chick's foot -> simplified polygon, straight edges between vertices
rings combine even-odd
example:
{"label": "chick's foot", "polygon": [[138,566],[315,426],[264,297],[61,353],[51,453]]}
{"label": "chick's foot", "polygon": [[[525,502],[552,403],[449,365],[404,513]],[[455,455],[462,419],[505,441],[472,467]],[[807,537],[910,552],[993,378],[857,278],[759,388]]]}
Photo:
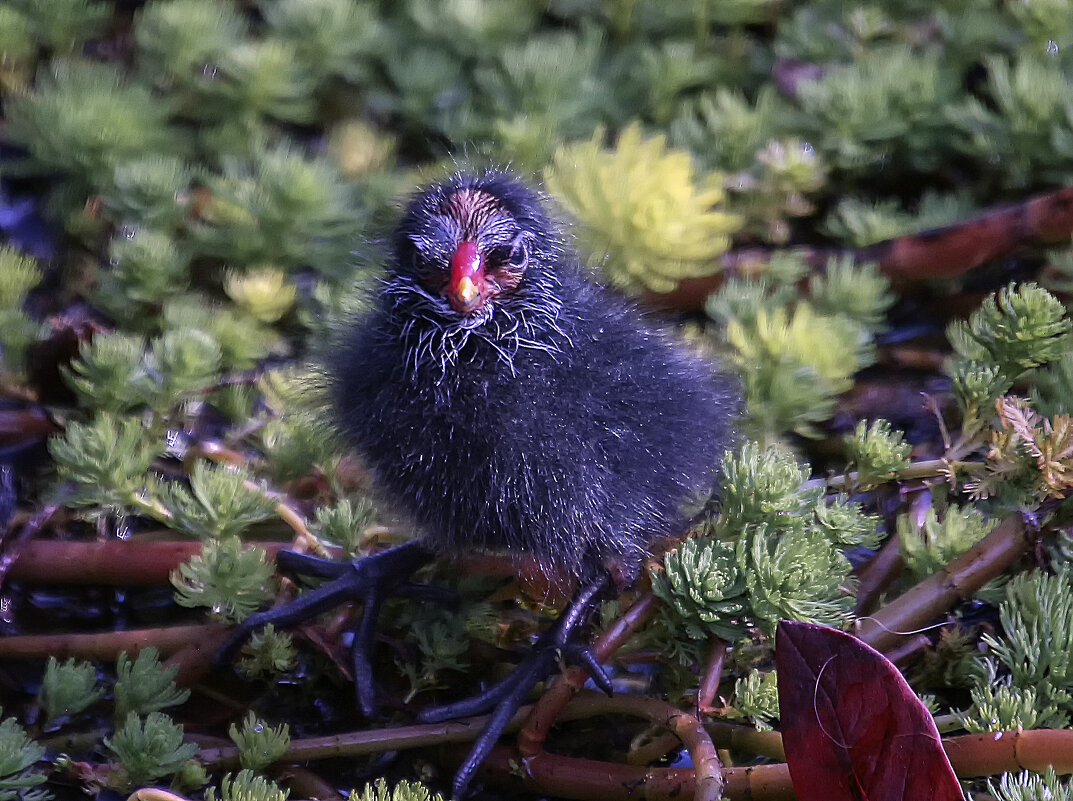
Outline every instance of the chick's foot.
{"label": "chick's foot", "polygon": [[280,628],[294,627],[346,602],[359,602],[363,610],[353,628],[351,655],[357,699],[362,712],[368,717],[375,717],[379,710],[371,664],[371,652],[380,609],[385,598],[395,595],[442,602],[449,593],[438,588],[409,582],[411,575],[434,558],[434,553],[418,540],[350,562],[338,562],[290,552],[281,552],[277,558],[281,569],[294,575],[328,579],[327,583],[309,591],[284,606],[253,615],[238,625],[216,657],[217,667],[228,664],[245,641],[255,632],[270,624]]}
{"label": "chick's foot", "polygon": [[583,587],[567,610],[538,640],[529,652],[508,676],[485,691],[461,701],[426,709],[419,714],[423,722],[437,722],[491,711],[491,716],[476,739],[468,756],[455,775],[452,798],[461,798],[477,770],[495,745],[504,730],[535,686],[554,673],[560,663],[583,667],[596,685],[609,695],[613,692],[611,682],[583,634],[584,624],[594,610],[600,594],[611,584],[605,576]]}

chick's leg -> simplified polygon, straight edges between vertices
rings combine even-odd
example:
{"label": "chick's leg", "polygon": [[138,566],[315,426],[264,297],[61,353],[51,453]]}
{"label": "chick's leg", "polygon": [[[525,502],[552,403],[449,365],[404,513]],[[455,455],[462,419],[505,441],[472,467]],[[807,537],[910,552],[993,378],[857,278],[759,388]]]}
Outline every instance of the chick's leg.
{"label": "chick's leg", "polygon": [[607,576],[583,586],[566,612],[546,631],[510,675],[487,690],[468,699],[424,710],[419,717],[426,722],[435,722],[492,711],[490,718],[476,739],[469,755],[456,774],[453,789],[453,799],[461,798],[476,771],[494,746],[505,728],[536,684],[555,672],[559,661],[582,666],[598,686],[610,696],[612,689],[610,679],[598,662],[587,640],[581,639],[583,626],[595,608],[600,593],[611,584]]}

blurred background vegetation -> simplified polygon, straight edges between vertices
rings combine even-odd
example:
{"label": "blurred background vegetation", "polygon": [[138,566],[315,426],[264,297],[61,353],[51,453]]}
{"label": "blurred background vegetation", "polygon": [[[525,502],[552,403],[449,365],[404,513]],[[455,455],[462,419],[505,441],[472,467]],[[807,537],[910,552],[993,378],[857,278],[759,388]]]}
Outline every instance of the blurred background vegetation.
{"label": "blurred background vegetation", "polygon": [[[401,202],[417,186],[453,170],[505,166],[545,188],[560,205],[593,277],[667,314],[666,320],[742,376],[748,445],[728,463],[728,505],[654,577],[669,610],[665,691],[694,694],[704,637],[751,638],[727,675],[740,686],[726,713],[764,726],[777,716],[765,656],[773,623],[786,615],[840,625],[850,620],[856,590],[849,573],[890,535],[903,538],[908,579],[924,577],[986,535],[1004,512],[1034,509],[1065,492],[1066,442],[1056,433],[1073,405],[1073,368],[1065,303],[1073,275],[1069,244],[1004,257],[964,276],[897,286],[854,252],[871,244],[959,221],[1073,182],[1073,1],[963,0],[882,3],[757,0],[383,0],[121,0],[7,0],[0,12],[0,362],[0,409],[8,418],[0,524],[54,504],[68,510],[62,538],[111,541],[166,531],[206,545],[172,574],[176,603],[228,622],[266,605],[278,591],[267,552],[240,541],[285,536],[278,504],[301,513],[300,546],[356,554],[391,531],[323,414],[316,364],[333,332],[359,308],[385,257],[383,239]],[[118,789],[172,776],[189,792],[205,783],[161,709],[188,701],[147,659],[141,669],[159,685],[156,701],[119,701],[125,664],[112,671],[54,664],[50,680],[7,678],[8,687],[41,699],[15,703],[35,736],[72,711],[47,697],[115,698],[115,732],[106,744],[119,768],[99,783]],[[1073,675],[1017,673],[1018,660],[996,640],[993,660],[970,665],[980,633],[969,624],[919,676],[920,687],[965,713],[964,727],[1069,725]],[[481,581],[470,582],[464,614],[397,608],[391,623],[410,637],[399,660],[407,697],[436,690],[466,665],[470,639],[523,639],[532,622],[517,616],[504,629]],[[37,801],[44,778],[33,743],[11,718],[0,735],[12,755],[0,797]],[[943,457],[977,460],[976,484],[930,484],[911,518],[905,471]],[[1014,616],[1068,590],[1069,572],[1054,580],[990,585],[982,597]],[[296,653],[286,636],[267,631],[244,662],[248,675],[295,675]],[[220,787],[221,797],[268,799],[274,787],[244,772]],[[12,595],[8,634],[37,628],[38,598]],[[830,497],[807,479],[853,463],[857,483]],[[703,303],[675,308],[682,281],[714,276]],[[1014,419],[1013,390],[1033,403],[1013,439],[987,444]],[[304,701],[340,678],[306,660]],[[1073,554],[1068,535],[1059,535],[1043,562],[1061,567]],[[1058,468],[1042,476],[1027,442],[1050,448]],[[798,247],[846,250],[815,270]],[[721,281],[726,254],[763,253]],[[1061,633],[1073,638],[1073,607],[1066,603]],[[970,613],[997,619],[996,608],[981,601]],[[341,703],[324,720],[348,722]],[[152,740],[159,757],[138,760]]]}

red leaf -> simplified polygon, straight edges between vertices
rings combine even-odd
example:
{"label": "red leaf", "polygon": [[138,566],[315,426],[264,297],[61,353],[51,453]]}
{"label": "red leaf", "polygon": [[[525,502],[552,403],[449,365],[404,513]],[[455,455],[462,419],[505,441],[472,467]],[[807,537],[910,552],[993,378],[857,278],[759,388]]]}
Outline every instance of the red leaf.
{"label": "red leaf", "polygon": [[782,735],[792,782],[799,801],[962,801],[963,793],[943,749],[933,719],[895,667],[884,656],[856,638],[834,629],[806,623],[783,621],[778,626],[776,655]]}

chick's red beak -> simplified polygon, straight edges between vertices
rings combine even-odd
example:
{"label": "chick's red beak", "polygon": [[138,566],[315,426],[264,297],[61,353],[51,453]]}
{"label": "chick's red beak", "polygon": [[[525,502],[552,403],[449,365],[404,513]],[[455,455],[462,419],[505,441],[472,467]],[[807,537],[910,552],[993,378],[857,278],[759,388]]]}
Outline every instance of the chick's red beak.
{"label": "chick's red beak", "polygon": [[475,243],[471,241],[463,241],[458,246],[450,264],[450,275],[444,293],[453,309],[462,314],[469,314],[481,306],[485,277],[483,256]]}

